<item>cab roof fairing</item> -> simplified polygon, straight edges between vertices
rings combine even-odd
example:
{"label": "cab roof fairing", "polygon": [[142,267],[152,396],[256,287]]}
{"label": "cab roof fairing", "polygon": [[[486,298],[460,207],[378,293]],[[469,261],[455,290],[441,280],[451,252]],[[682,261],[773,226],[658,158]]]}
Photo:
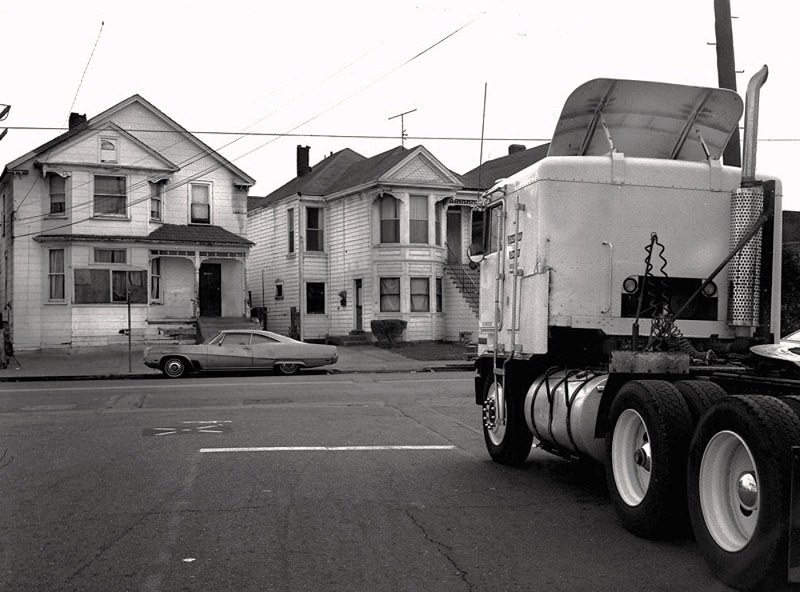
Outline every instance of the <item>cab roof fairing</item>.
{"label": "cab roof fairing", "polygon": [[742,117],[743,105],[741,97],[732,90],[644,81],[600,78],[586,82],[573,91],[565,103],[550,144],[548,156],[582,156],[607,154],[613,150],[629,156],[695,161],[718,160]]}

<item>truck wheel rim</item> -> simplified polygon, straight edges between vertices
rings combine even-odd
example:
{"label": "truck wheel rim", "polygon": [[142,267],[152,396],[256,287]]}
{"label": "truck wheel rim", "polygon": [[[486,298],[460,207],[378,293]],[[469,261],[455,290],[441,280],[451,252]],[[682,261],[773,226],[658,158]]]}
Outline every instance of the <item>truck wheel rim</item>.
{"label": "truck wheel rim", "polygon": [[489,389],[483,407],[483,421],[490,441],[496,446],[500,446],[503,441],[505,433],[505,424],[502,425],[497,422],[497,393],[498,387],[496,381]]}
{"label": "truck wheel rim", "polygon": [[646,425],[639,413],[632,409],[627,409],[620,414],[613,431],[611,451],[612,469],[617,490],[623,501],[630,506],[637,506],[642,502],[648,490],[652,471],[652,456],[650,446],[650,439]]}
{"label": "truck wheel rim", "polygon": [[729,552],[739,551],[748,544],[752,537],[758,521],[760,502],[760,496],[758,488],[759,480],[753,456],[744,440],[738,434],[726,430],[715,434],[705,448],[701,462],[698,485],[702,514],[709,533],[721,548]]}

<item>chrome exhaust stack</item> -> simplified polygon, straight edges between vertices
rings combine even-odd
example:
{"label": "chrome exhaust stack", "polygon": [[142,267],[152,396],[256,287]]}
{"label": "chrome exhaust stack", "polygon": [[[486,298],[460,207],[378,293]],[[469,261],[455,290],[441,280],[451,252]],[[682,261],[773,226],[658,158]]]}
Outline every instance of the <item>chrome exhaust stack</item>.
{"label": "chrome exhaust stack", "polygon": [[[764,186],[755,182],[758,120],[760,90],[769,75],[766,64],[749,81],[746,96],[742,166],[740,187],[732,192],[730,216],[730,249],[736,253],[729,263],[729,278],[730,286],[728,308],[728,324],[737,328],[737,337],[747,337],[750,329],[759,325],[761,305],[762,237],[761,227],[765,222]],[[754,230],[758,230],[745,244],[741,244]]]}

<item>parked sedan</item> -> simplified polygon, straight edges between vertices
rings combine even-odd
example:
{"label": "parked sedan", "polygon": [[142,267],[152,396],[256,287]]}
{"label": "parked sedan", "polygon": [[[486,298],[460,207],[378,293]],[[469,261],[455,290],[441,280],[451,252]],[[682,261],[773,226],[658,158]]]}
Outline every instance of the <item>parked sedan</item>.
{"label": "parked sedan", "polygon": [[143,363],[149,367],[160,369],[167,377],[178,378],[190,372],[213,371],[231,371],[275,369],[285,375],[295,374],[301,369],[333,364],[339,359],[336,346],[306,343],[273,332],[257,330],[224,330],[202,344],[184,345],[150,345],[145,348]]}

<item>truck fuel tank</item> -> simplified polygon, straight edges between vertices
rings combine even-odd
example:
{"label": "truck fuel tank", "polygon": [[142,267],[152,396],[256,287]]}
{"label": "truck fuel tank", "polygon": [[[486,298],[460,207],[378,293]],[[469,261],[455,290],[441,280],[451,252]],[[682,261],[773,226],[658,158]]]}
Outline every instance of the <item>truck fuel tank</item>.
{"label": "truck fuel tank", "polygon": [[535,380],[529,389],[525,401],[525,418],[529,428],[536,438],[562,450],[590,457],[600,462],[604,462],[605,452],[605,439],[594,437],[597,414],[608,374],[597,375],[588,371],[568,370],[550,370]]}

